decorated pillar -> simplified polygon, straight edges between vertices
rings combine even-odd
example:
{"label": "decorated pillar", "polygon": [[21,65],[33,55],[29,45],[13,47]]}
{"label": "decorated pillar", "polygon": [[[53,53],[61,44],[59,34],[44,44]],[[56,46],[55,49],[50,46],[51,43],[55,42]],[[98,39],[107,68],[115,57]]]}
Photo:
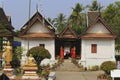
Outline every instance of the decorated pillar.
{"label": "decorated pillar", "polygon": [[64,50],[62,46],[60,49],[60,58],[62,58],[63,60],[64,56]]}
{"label": "decorated pillar", "polygon": [[76,56],[76,48],[74,46],[71,50],[71,58],[75,58]]}

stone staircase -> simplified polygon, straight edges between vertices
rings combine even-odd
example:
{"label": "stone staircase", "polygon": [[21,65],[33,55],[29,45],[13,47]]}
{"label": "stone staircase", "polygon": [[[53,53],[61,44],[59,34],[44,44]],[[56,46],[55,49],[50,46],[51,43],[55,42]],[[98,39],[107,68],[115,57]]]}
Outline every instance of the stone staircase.
{"label": "stone staircase", "polygon": [[56,71],[67,71],[76,72],[80,71],[80,68],[79,68],[75,65],[72,63],[70,59],[66,60],[64,60],[64,61],[60,66],[56,68]]}

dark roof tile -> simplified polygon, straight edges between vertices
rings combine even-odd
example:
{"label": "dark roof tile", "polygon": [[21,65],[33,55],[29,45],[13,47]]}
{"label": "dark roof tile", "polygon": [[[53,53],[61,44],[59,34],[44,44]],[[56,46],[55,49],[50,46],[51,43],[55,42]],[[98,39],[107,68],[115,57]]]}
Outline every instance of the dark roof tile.
{"label": "dark roof tile", "polygon": [[25,24],[21,29],[21,35],[24,35],[32,26],[32,24],[36,23],[34,22],[38,20],[40,22],[46,26],[44,27],[47,27],[53,34],[55,31],[55,30],[53,26],[54,25],[49,24],[51,23],[45,19],[42,15],[43,14],[41,14],[37,11],[30,19],[30,20],[25,23]]}
{"label": "dark roof tile", "polygon": [[59,35],[60,38],[78,38],[77,34],[75,32],[70,25],[67,25],[64,29]]}
{"label": "dark roof tile", "polygon": [[100,14],[100,13],[95,11],[92,11],[88,12],[88,26],[90,26],[93,22],[94,24],[94,22]]}
{"label": "dark roof tile", "polygon": [[0,9],[0,36],[10,36],[11,34],[11,37],[14,33],[13,29],[14,29],[11,24],[8,20],[7,16],[5,14],[3,9],[1,7]]}

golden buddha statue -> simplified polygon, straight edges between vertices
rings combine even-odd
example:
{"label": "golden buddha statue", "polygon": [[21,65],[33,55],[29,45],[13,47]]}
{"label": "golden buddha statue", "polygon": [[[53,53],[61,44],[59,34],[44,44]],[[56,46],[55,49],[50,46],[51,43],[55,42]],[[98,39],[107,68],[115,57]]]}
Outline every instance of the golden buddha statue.
{"label": "golden buddha statue", "polygon": [[31,53],[30,55],[27,59],[27,61],[25,65],[26,66],[36,66],[35,62],[34,57],[33,58]]}
{"label": "golden buddha statue", "polygon": [[10,45],[10,41],[8,41],[3,53],[3,57],[4,59],[6,64],[10,64],[10,63],[12,60],[12,47]]}
{"label": "golden buddha statue", "polygon": [[[36,64],[35,61],[34,57],[33,57],[31,53],[27,58],[25,65],[23,67],[24,74],[23,77],[27,77],[26,76],[31,78],[32,77],[38,77],[37,72],[38,69]],[[36,79],[35,78],[35,80],[36,80]]]}

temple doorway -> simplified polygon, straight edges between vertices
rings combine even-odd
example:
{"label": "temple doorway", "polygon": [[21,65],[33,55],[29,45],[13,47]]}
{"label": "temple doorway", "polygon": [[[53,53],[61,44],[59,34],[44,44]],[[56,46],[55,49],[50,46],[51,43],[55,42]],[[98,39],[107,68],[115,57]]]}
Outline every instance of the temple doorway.
{"label": "temple doorway", "polygon": [[[55,52],[57,53],[55,55],[57,57],[57,56],[60,56],[61,58],[64,58],[64,59],[69,59],[69,58],[77,58],[80,57],[81,54],[81,48],[80,45],[82,45],[80,44],[80,40],[77,39],[72,39],[71,41],[70,39],[66,39],[66,40],[65,39],[59,39],[56,41],[56,48],[55,49],[56,51]],[[62,49],[61,49],[62,48]],[[62,50],[62,51],[61,51]]]}
{"label": "temple doorway", "polygon": [[64,59],[69,59],[67,58],[71,57],[70,50],[70,46],[65,46],[64,49]]}

